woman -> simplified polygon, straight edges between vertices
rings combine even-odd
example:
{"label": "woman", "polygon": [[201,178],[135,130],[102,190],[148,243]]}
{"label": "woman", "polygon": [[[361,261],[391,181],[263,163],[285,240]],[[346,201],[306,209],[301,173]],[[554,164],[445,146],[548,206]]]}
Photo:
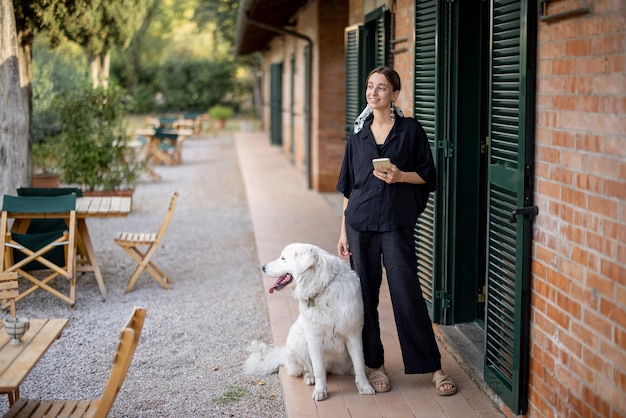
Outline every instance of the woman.
{"label": "woman", "polygon": [[[380,336],[378,307],[383,265],[386,272],[406,374],[433,373],[433,382],[439,395],[445,396],[457,393],[453,381],[441,370],[440,355],[417,275],[417,262],[413,233],[417,216],[425,209],[430,193],[436,189],[436,174],[432,156],[425,132],[417,120],[404,117],[400,109],[393,105],[400,92],[401,85],[398,73],[387,67],[380,67],[373,70],[367,78],[366,97],[368,106],[355,122],[355,128],[349,139],[336,189],[344,195],[343,216],[337,249],[340,257],[345,258],[349,256],[352,267],[360,277],[365,310],[363,334],[364,355],[370,381],[377,393],[390,391],[390,384],[384,368],[384,351]],[[390,167],[373,168],[371,160],[387,156],[391,162]]]}

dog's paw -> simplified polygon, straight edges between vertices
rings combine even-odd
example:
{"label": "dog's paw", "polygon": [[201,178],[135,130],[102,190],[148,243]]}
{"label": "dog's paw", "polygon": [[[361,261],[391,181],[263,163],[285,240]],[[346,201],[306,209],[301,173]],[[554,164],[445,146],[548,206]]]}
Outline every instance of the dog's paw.
{"label": "dog's paw", "polygon": [[313,374],[309,372],[304,372],[303,376],[303,380],[306,384],[310,386],[315,384],[315,378]]}
{"label": "dog's paw", "polygon": [[321,390],[316,389],[313,393],[312,398],[316,401],[322,401],[328,398],[327,390],[325,389],[319,389]]}
{"label": "dog's paw", "polygon": [[374,395],[375,393],[375,389],[368,383],[362,384],[357,383],[357,387],[359,394],[364,395]]}

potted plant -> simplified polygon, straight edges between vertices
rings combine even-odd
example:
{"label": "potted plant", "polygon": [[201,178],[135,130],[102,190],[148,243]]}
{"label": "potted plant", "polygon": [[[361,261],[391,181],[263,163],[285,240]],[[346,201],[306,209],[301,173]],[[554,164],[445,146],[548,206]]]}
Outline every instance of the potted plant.
{"label": "potted plant", "polygon": [[226,106],[222,105],[215,105],[209,109],[209,115],[213,118],[219,121],[219,125],[220,129],[224,129],[226,123],[229,119],[233,117],[234,111],[231,107]]}
{"label": "potted plant", "polygon": [[59,166],[62,183],[79,186],[86,192],[100,191],[117,192],[122,189],[134,189],[144,165],[136,157],[135,150],[129,146],[130,137],[124,124],[125,100],[122,89],[113,85],[106,89],[101,87],[94,88],[85,84],[59,98],[57,104],[63,131],[56,138],[56,147],[59,159]]}

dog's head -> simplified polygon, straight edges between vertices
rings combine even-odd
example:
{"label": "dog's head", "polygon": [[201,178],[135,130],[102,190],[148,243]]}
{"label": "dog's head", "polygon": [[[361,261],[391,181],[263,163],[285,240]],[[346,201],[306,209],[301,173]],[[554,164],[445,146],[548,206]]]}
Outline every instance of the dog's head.
{"label": "dog's head", "polygon": [[293,243],[286,246],[281,253],[279,258],[264,265],[261,269],[269,276],[278,279],[270,289],[270,294],[275,290],[280,290],[291,283],[296,277],[296,287],[298,284],[298,278],[302,276],[304,272],[312,268],[317,262],[319,255],[320,249],[314,245],[298,243]]}

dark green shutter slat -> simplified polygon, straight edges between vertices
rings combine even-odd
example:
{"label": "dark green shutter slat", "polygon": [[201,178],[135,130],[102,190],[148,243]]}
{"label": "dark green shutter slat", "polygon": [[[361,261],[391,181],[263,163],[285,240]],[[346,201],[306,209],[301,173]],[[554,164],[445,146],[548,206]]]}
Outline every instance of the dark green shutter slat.
{"label": "dark green shutter slat", "polygon": [[359,64],[359,26],[345,29],[345,60],[346,70],[345,101],[346,105],[345,114],[345,140],[347,140],[353,128],[354,121],[360,113],[361,94],[361,89],[359,85],[360,81],[359,75],[361,72]]}
{"label": "dark green shutter slat", "polygon": [[[437,63],[436,59],[437,19],[437,0],[416,0],[415,29],[415,52],[414,115],[420,122],[426,132],[434,157],[436,152],[435,140],[436,136],[436,85]],[[418,276],[424,297],[427,303],[430,315],[434,319],[435,296],[437,289],[434,277],[436,277],[435,254],[436,241],[435,236],[435,211],[434,194],[432,194],[425,210],[418,219],[415,229],[416,252],[418,259]]]}

